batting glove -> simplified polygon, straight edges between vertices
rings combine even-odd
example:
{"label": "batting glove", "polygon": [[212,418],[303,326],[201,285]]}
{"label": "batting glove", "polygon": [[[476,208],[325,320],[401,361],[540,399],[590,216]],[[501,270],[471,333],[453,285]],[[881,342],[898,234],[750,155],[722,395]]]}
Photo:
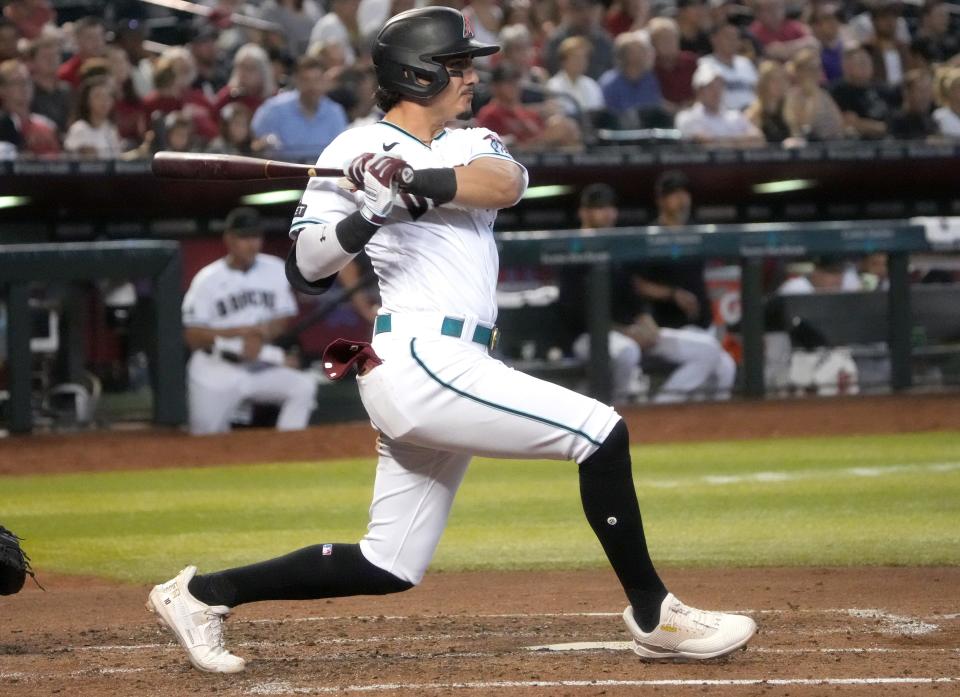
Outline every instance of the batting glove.
{"label": "batting glove", "polygon": [[345,164],[343,169],[344,175],[354,190],[364,190],[364,178],[366,167],[370,160],[375,157],[374,153],[363,153]]}
{"label": "batting glove", "polygon": [[375,155],[366,165],[363,180],[364,201],[360,209],[361,215],[368,221],[377,225],[382,225],[394,206],[394,198],[398,193],[400,180],[404,171],[409,169],[405,161],[401,159],[385,155]]}

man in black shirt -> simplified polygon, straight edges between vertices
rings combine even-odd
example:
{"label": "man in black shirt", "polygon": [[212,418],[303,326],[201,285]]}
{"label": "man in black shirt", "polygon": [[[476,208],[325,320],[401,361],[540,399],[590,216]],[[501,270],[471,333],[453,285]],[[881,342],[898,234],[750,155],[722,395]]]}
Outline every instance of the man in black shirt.
{"label": "man in black shirt", "polygon": [[890,115],[893,95],[874,80],[874,66],[869,53],[861,45],[845,49],[842,64],[842,78],[829,91],[843,114],[845,124],[851,133],[863,139],[878,139],[887,136],[887,121]]}

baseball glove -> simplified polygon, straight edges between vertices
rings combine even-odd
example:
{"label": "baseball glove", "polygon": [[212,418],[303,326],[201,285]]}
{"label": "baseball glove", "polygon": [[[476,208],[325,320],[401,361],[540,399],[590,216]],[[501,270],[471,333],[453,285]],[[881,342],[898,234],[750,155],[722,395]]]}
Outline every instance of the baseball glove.
{"label": "baseball glove", "polygon": [[29,558],[20,546],[20,538],[4,527],[0,525],[0,595],[11,595],[20,591],[24,584],[27,573],[36,581],[35,575],[31,567]]}

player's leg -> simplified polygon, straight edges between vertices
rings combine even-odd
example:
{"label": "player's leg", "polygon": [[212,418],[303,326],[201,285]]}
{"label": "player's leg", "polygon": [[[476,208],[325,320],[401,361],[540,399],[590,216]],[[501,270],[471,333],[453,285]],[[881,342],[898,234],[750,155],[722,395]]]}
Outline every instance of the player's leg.
{"label": "player's leg", "polygon": [[307,372],[279,366],[252,373],[249,378],[248,398],[258,402],[277,404],[281,406],[275,427],[280,431],[304,429],[308,425],[311,414],[315,407],[317,386],[315,378]]}
{"label": "player's leg", "polygon": [[196,435],[223,433],[230,430],[230,420],[238,405],[243,401],[247,376],[246,372],[237,366],[200,352],[194,352],[188,363],[188,407],[190,432]]}
{"label": "player's leg", "polygon": [[[618,331],[610,331],[608,335],[608,348],[610,359],[610,369],[613,392],[612,398],[613,404],[622,404],[630,402],[640,390],[639,386],[641,374],[639,365],[641,357],[641,350],[636,341]],[[574,341],[572,348],[575,356],[584,361],[589,360],[590,354],[590,334],[583,334]]]}
{"label": "player's leg", "polygon": [[654,399],[655,403],[669,403],[685,401],[699,390],[703,389],[706,383],[713,375],[722,348],[715,338],[706,333],[682,329],[661,328],[659,338],[655,344],[647,350],[652,355],[678,365],[663,384]]}
{"label": "player's leg", "polygon": [[718,353],[717,362],[714,368],[713,374],[716,385],[714,396],[715,399],[722,400],[730,399],[736,378],[737,367],[734,358],[721,346],[721,351]]}

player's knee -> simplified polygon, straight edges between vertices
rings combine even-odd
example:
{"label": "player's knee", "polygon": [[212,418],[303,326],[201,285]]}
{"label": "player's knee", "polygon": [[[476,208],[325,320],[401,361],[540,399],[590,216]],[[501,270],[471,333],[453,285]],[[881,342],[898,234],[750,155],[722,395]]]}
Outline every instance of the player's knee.
{"label": "player's knee", "polygon": [[355,552],[362,570],[358,575],[359,584],[362,589],[360,593],[370,595],[382,595],[400,592],[411,589],[415,584],[392,573],[374,564],[367,559],[362,552],[359,545],[350,545]]}
{"label": "player's knee", "polygon": [[290,397],[300,402],[310,402],[315,398],[317,390],[317,384],[314,378],[306,373],[300,373],[298,380],[294,382],[292,387]]}
{"label": "player's knee", "polygon": [[597,450],[591,455],[579,464],[580,473],[609,473],[620,472],[625,468],[628,472],[630,468],[629,443],[629,434],[625,423],[621,418]]}

